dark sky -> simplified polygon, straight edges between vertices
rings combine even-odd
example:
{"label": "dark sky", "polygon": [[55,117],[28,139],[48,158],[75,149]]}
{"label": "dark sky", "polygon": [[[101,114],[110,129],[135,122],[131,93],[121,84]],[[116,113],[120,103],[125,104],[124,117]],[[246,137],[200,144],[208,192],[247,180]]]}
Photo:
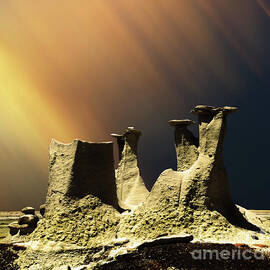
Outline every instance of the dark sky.
{"label": "dark sky", "polygon": [[225,164],[230,177],[233,196],[236,203],[247,208],[270,209],[268,166],[270,148],[269,137],[268,111],[270,95],[270,5],[268,0],[213,0],[195,1],[187,0],[111,1],[105,0],[81,1],[80,5],[70,0],[65,1],[65,5],[54,1],[30,0],[26,2],[15,1],[0,3],[0,123],[1,127],[0,144],[2,150],[0,154],[1,187],[0,210],[15,210],[27,205],[38,206],[44,202],[47,185],[47,159],[49,142],[53,138],[67,143],[76,138],[92,141],[112,140],[108,135],[112,132],[120,132],[128,126],[134,126],[142,131],[139,149],[142,174],[149,187],[164,169],[176,166],[172,129],[166,122],[171,119],[195,118],[188,113],[195,105],[202,104],[217,106],[230,105],[239,107],[239,111],[229,116],[227,137],[225,147]]}

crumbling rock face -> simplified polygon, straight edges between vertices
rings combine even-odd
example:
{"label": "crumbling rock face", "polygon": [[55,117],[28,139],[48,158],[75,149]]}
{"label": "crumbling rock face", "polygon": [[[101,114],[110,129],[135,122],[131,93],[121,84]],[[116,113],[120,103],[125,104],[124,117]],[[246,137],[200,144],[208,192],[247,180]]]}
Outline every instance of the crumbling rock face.
{"label": "crumbling rock face", "polygon": [[[171,235],[190,234],[190,242],[193,237],[198,240],[213,242],[251,243],[258,241],[270,246],[269,231],[256,215],[234,204],[231,196],[228,177],[224,166],[223,149],[226,130],[226,117],[238,109],[233,107],[215,107],[199,105],[191,111],[198,116],[199,130],[199,140],[187,127],[194,123],[190,120],[172,120],[168,123],[175,127],[175,144],[177,159],[177,171],[169,169],[162,172],[149,194],[140,175],[137,149],[140,132],[132,128],[128,128],[123,135],[112,134],[117,140],[119,151],[119,162],[115,178],[113,162],[112,143],[89,143],[77,141],[67,145],[53,141],[50,148],[50,168],[49,185],[46,203],[41,209],[44,216],[36,229],[29,237],[30,241],[27,250],[20,254],[18,264],[24,269],[52,269],[44,267],[43,263],[57,267],[68,265],[75,267],[88,263],[88,269],[126,269],[130,262],[129,258],[141,263],[142,267],[151,267],[151,261],[146,261],[138,246],[150,253],[156,249],[166,258],[163,248],[156,247],[164,244],[166,252],[172,247],[180,247],[178,243],[167,243]],[[167,269],[163,259],[158,264]],[[120,207],[125,211],[121,214],[115,209]]]}
{"label": "crumbling rock face", "polygon": [[180,172],[173,171],[172,169],[168,169],[161,173],[161,174],[157,180],[151,191],[149,195],[146,199],[144,203],[145,207],[150,208],[154,206],[155,205],[159,205],[162,203],[164,204],[163,207],[165,209],[170,205],[168,204],[173,203],[175,207],[178,207],[180,198],[179,196],[181,188],[182,176]]}
{"label": "crumbling rock face", "polygon": [[111,134],[113,136],[117,138],[117,140],[119,151],[119,163],[118,168],[116,171],[116,181],[117,191],[118,203],[121,208],[125,210],[129,210],[134,208],[144,201],[149,193],[140,174],[140,171],[138,165],[138,155],[137,150],[138,146],[138,142],[141,132],[136,130],[132,127],[129,127],[123,135]]}
{"label": "crumbling rock face", "polygon": [[100,241],[104,243],[114,237],[118,230],[118,226],[120,219],[120,215],[115,208],[109,205],[105,204],[99,199],[91,195],[89,195],[79,200],[69,199],[65,201],[66,205],[60,210],[51,215],[46,217],[40,221],[37,228],[31,236],[32,241],[41,239],[51,241],[57,241],[55,242],[63,241],[70,244],[76,244],[80,246],[91,246],[94,242],[98,243]]}
{"label": "crumbling rock face", "polygon": [[31,236],[31,240],[53,241],[57,242],[62,241],[72,244],[77,244],[81,246],[87,246],[95,242],[101,241],[114,236],[117,231],[120,218],[120,213],[116,210],[117,202],[115,184],[113,153],[112,143],[89,143],[76,140],[71,144],[62,144],[53,140],[50,147],[49,176],[49,186],[46,200],[46,204],[41,206],[41,211],[45,216],[39,223],[37,228]]}
{"label": "crumbling rock face", "polygon": [[140,207],[139,205],[129,216],[125,216],[121,220],[119,234],[120,238],[128,234],[132,237],[145,239],[148,237],[154,237],[158,234],[169,233],[176,233],[183,231],[194,234],[197,236],[210,238],[214,235],[216,239],[224,239],[224,234],[230,237],[238,233],[238,229],[246,229],[259,232],[259,228],[249,222],[240,212],[233,202],[230,191],[228,177],[224,166],[223,157],[223,149],[226,127],[226,118],[229,113],[236,111],[235,107],[223,107],[197,106],[192,112],[198,115],[200,137],[198,141],[186,127],[193,122],[189,120],[176,120],[170,121],[170,124],[176,127],[175,134],[175,142],[178,161],[178,173],[168,169],[162,173],[152,189],[149,195]]}
{"label": "crumbling rock face", "polygon": [[213,211],[215,210],[229,220],[232,224],[249,229],[257,230],[259,229],[246,221],[242,216],[233,202],[231,195],[228,176],[224,167],[223,154],[224,141],[226,132],[226,119],[228,114],[238,110],[234,107],[224,107],[198,106],[191,111],[198,116],[200,140],[199,138],[198,158],[189,171],[184,172],[180,197],[182,207],[193,209],[207,209]]}
{"label": "crumbling rock face", "polygon": [[49,184],[46,202],[46,212],[45,216],[50,216],[53,212],[58,211],[65,205],[64,201],[71,198],[79,200],[85,196],[90,194],[99,198],[105,203],[117,207],[117,202],[115,184],[114,162],[113,155],[113,145],[111,142],[97,143],[90,143],[77,140],[70,144],[63,144],[53,140],[50,146],[49,177]]}

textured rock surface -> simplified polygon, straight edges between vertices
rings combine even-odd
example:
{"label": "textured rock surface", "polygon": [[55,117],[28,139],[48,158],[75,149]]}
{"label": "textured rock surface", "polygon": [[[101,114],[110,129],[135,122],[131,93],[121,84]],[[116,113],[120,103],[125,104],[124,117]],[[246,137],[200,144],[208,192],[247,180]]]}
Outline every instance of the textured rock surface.
{"label": "textured rock surface", "polygon": [[63,204],[65,198],[70,198],[79,199],[90,194],[99,198],[105,203],[112,205],[117,207],[117,202],[115,184],[114,164],[113,155],[113,144],[109,142],[107,143],[90,143],[77,140],[70,144],[63,144],[53,140],[50,146],[49,177],[49,184],[46,202],[46,212],[45,216],[48,216],[55,212],[60,210],[65,204]]}
{"label": "textured rock surface", "polygon": [[47,217],[46,217],[40,221],[37,228],[31,236],[32,241],[41,239],[47,241],[63,241],[69,244],[76,244],[80,246],[90,246],[96,243],[108,240],[115,236],[118,229],[118,225],[120,218],[120,214],[112,206],[105,204],[99,199],[91,195],[89,195],[79,200],[69,199],[65,200],[65,205],[62,209]]}
{"label": "textured rock surface", "polygon": [[28,248],[19,258],[18,263],[22,269],[29,269],[30,265],[39,264],[40,268],[36,269],[52,269],[50,268],[42,268],[42,264],[58,266],[69,264],[75,266],[91,261],[95,253],[114,238],[118,230],[120,218],[120,214],[112,206],[104,204],[99,198],[89,195],[79,200],[69,199],[64,200],[66,205],[51,215],[44,218],[40,221],[36,230],[29,236],[28,241],[36,242],[36,244]]}
{"label": "textured rock surface", "polygon": [[[50,148],[49,179],[49,186],[46,201],[46,211],[43,219],[38,223],[38,227],[28,239],[28,241],[37,241],[38,245],[37,249],[29,248],[20,256],[18,263],[22,269],[30,269],[30,266],[36,263],[40,265],[44,263],[59,266],[70,263],[77,265],[90,256],[89,249],[93,246],[103,245],[112,238],[114,238],[117,231],[120,218],[120,213],[113,207],[117,207],[117,202],[115,186],[114,167],[112,147],[112,143],[87,143],[76,140],[71,144],[63,144],[53,141]],[[72,245],[72,251],[66,251],[64,247]],[[64,243],[57,252],[54,250],[60,243]]]}
{"label": "textured rock surface", "polygon": [[12,235],[12,236],[17,234],[18,233],[20,229],[20,224],[19,226],[18,222],[13,222],[8,225],[10,231],[10,235]]}
{"label": "textured rock surface", "polygon": [[[218,108],[207,106],[198,106],[192,111],[198,115],[199,121],[200,143],[198,149],[198,157],[191,167],[188,169],[177,172],[171,170],[167,170],[162,173],[144,202],[133,211],[122,218],[120,224],[120,228],[118,233],[119,237],[129,236],[130,238],[141,239],[147,239],[163,233],[176,234],[180,232],[190,233],[199,238],[220,240],[225,239],[240,239],[251,240],[253,232],[259,232],[260,228],[247,220],[240,212],[233,202],[230,193],[229,182],[223,161],[223,146],[226,127],[226,118],[228,114],[237,109],[228,107]],[[260,239],[268,239],[265,236],[260,234]],[[188,161],[188,168],[190,165],[190,159],[184,159]],[[179,121],[172,124],[179,125]],[[184,155],[190,153],[185,150]],[[194,157],[194,151],[190,154]]]}
{"label": "textured rock surface", "polygon": [[170,120],[169,123],[170,125],[175,127],[175,145],[177,160],[177,170],[179,171],[183,171],[189,169],[194,163],[197,160],[198,156],[198,146],[199,142],[197,138],[193,135],[191,131],[189,131],[187,127],[196,123],[188,119],[185,120]]}
{"label": "textured rock surface", "polygon": [[16,245],[9,244],[5,243],[0,243],[0,269],[3,270],[15,270],[19,269],[19,267],[15,262],[18,257],[18,253],[20,250],[24,250],[26,248],[22,248]]}
{"label": "textured rock surface", "polygon": [[[23,215],[19,217],[18,221],[16,222],[14,222],[8,225],[10,231],[11,239],[19,241],[21,235],[22,236],[28,235],[30,234],[36,229],[39,218],[35,213],[34,209],[35,208],[29,207],[25,207],[27,208],[23,208],[22,211]],[[25,214],[27,213],[34,213],[34,214]]]}
{"label": "textured rock surface", "polygon": [[120,161],[118,167],[116,171],[116,181],[117,191],[118,203],[121,208],[125,210],[134,208],[142,202],[143,202],[149,193],[140,174],[140,171],[138,165],[138,154],[137,150],[138,146],[138,141],[141,133],[133,128],[128,128],[122,136],[120,135],[112,134],[112,136],[117,137],[118,146],[120,155]]}
{"label": "textured rock surface", "polygon": [[[241,260],[235,262],[231,261],[201,261],[192,260],[189,252],[196,248],[231,249],[250,246],[264,252],[270,252],[270,228],[264,220],[247,210],[234,204],[231,197],[229,183],[223,160],[223,147],[226,128],[226,118],[229,113],[236,111],[235,107],[214,107],[201,105],[194,108],[192,112],[198,116],[199,128],[199,142],[186,127],[193,122],[189,120],[173,120],[169,123],[175,127],[175,141],[178,165],[178,170],[166,169],[158,178],[150,193],[146,189],[138,167],[137,145],[140,133],[133,128],[128,128],[123,135],[113,134],[117,139],[120,152],[116,181],[118,202],[121,208],[129,210],[119,213],[116,209],[116,191],[114,187],[114,173],[111,143],[93,144],[76,141],[68,146],[53,141],[50,150],[50,176],[45,215],[34,232],[25,239],[26,251],[21,251],[17,262],[21,269],[60,269],[65,268],[78,269],[82,268],[93,269],[188,269],[213,269],[216,265],[223,269],[255,269],[254,261],[248,262]],[[194,237],[193,243],[184,243],[174,235],[190,234],[187,239],[188,242]],[[255,263],[266,270],[269,265],[268,254],[266,260]]]}

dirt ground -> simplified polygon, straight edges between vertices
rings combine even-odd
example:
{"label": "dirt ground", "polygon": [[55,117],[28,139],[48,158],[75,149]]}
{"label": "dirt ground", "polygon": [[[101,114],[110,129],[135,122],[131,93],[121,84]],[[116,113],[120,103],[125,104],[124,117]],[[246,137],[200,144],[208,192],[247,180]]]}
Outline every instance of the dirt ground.
{"label": "dirt ground", "polygon": [[8,234],[9,233],[8,224],[17,220],[21,214],[21,212],[19,211],[0,211],[0,240],[6,237]]}

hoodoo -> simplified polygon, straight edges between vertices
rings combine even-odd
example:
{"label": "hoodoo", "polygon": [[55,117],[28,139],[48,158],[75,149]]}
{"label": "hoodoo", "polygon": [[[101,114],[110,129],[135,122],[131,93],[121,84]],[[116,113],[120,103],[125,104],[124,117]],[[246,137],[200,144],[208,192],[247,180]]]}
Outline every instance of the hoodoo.
{"label": "hoodoo", "polygon": [[191,112],[194,114],[198,115],[199,129],[199,138],[198,157],[196,161],[192,166],[189,171],[184,173],[181,189],[180,199],[182,207],[187,207],[192,209],[203,208],[217,211],[225,217],[233,224],[246,228],[252,229],[256,229],[254,225],[249,224],[242,216],[232,200],[227,172],[226,172],[223,159],[223,150],[226,131],[226,119],[228,114],[237,111],[237,107],[216,107],[201,105],[194,108]]}
{"label": "hoodoo", "polygon": [[132,209],[137,206],[144,201],[148,194],[149,193],[140,174],[140,171],[138,165],[138,143],[141,132],[137,130],[133,127],[129,127],[124,133],[123,135],[112,134],[112,136],[117,137],[118,146],[120,155],[120,161],[118,167],[116,171],[116,181],[118,202],[119,206],[124,210],[128,210]]}
{"label": "hoodoo", "polygon": [[[77,140],[70,144],[64,144],[53,140],[50,147],[49,182],[46,205],[41,207],[44,217],[39,220],[32,215],[24,215],[17,224],[10,224],[11,239],[26,241],[16,263],[23,269],[94,269],[135,269],[152,269],[167,264],[161,269],[182,268],[188,269],[179,260],[184,253],[185,259],[191,254],[186,249],[193,246],[196,250],[203,247],[224,250],[224,242],[229,243],[231,249],[236,250],[235,243],[242,243],[246,246],[251,244],[255,248],[263,247],[270,251],[269,224],[248,210],[234,204],[231,195],[228,176],[225,169],[223,158],[223,149],[226,130],[226,119],[229,113],[236,111],[236,107],[217,107],[198,105],[191,112],[198,116],[199,132],[198,140],[187,127],[196,123],[190,120],[172,120],[168,123],[175,128],[175,145],[178,170],[168,169],[161,173],[150,192],[146,188],[138,166],[138,143],[141,132],[132,127],[127,128],[123,134],[111,134],[117,141],[119,156],[118,168],[114,170],[113,146],[111,142],[98,143],[84,142]],[[23,212],[33,214],[33,209],[25,208]],[[269,267],[270,261],[264,261]],[[32,229],[26,231],[27,226]],[[209,264],[213,267],[213,260]],[[117,209],[121,208],[121,214]]]}

